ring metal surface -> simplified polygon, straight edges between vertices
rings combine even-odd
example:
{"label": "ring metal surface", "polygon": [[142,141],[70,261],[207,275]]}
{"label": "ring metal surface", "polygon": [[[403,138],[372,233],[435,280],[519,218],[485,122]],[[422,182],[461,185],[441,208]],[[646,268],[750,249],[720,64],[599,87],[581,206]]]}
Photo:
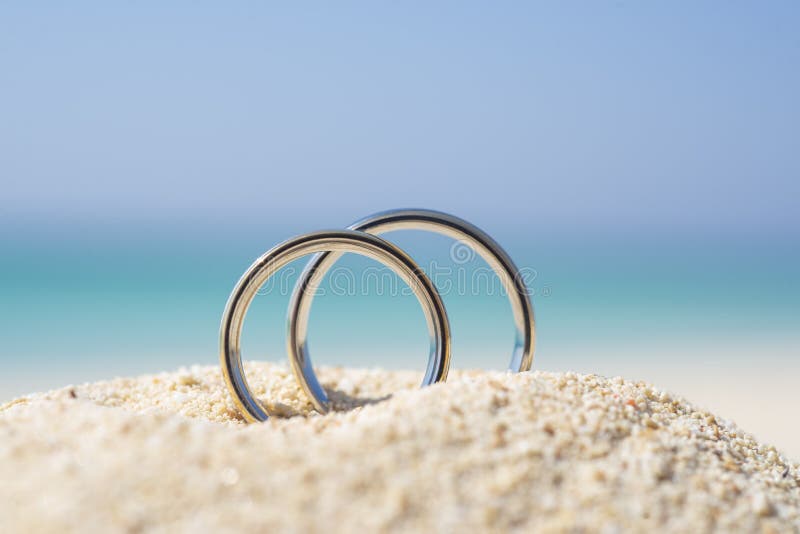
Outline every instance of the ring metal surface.
{"label": "ring metal surface", "polygon": [[[458,217],[438,211],[422,209],[400,209],[377,213],[356,222],[349,229],[377,235],[396,230],[427,230],[453,238],[468,245],[487,262],[500,278],[511,304],[516,331],[515,343],[509,368],[512,372],[527,371],[532,367],[535,339],[535,329],[533,309],[528,290],[516,266],[504,249],[490,236],[474,225]],[[327,409],[328,399],[314,372],[309,353],[307,338],[308,322],[315,288],[327,272],[341,256],[342,252],[326,251],[313,256],[301,274],[295,286],[288,312],[288,352],[294,368],[303,370],[297,373],[297,378],[317,409],[324,413]]]}
{"label": "ring metal surface", "polygon": [[[260,287],[280,269],[298,258],[313,253],[332,252],[339,255],[346,252],[353,252],[380,262],[388,266],[410,286],[420,302],[426,317],[430,341],[430,351],[427,369],[422,386],[446,380],[450,361],[450,329],[445,309],[438,292],[428,277],[409,256],[396,246],[376,236],[353,230],[340,230],[309,233],[288,240],[272,248],[256,260],[239,280],[228,300],[222,319],[220,337],[220,358],[224,378],[236,405],[245,418],[251,422],[267,420],[270,415],[250,390],[243,368],[240,343],[243,324],[248,308]],[[293,357],[291,361],[294,372],[303,382],[311,380],[319,387],[316,376],[306,377],[304,373],[313,372],[310,363]],[[327,402],[322,408],[315,403],[316,409],[323,411],[328,408]]]}

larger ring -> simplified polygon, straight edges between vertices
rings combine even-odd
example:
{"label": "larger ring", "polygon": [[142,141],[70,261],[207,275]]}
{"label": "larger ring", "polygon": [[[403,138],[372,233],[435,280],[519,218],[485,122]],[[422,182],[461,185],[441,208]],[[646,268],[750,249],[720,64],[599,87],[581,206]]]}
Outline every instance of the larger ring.
{"label": "larger ring", "polygon": [[[247,420],[251,422],[267,420],[270,415],[253,394],[246,380],[241,359],[240,340],[243,323],[247,310],[259,288],[280,269],[292,261],[311,253],[332,252],[339,254],[346,252],[354,252],[380,262],[391,268],[411,287],[421,304],[426,316],[431,344],[427,369],[422,386],[445,380],[448,372],[450,359],[450,335],[449,324],[445,309],[437,290],[428,277],[409,256],[396,246],[376,236],[352,230],[312,232],[286,241],[272,248],[253,263],[240,279],[228,300],[222,320],[220,336],[220,358],[225,380],[236,405]],[[293,369],[302,377],[303,368],[297,369],[297,360],[292,359]]]}
{"label": "larger ring", "polygon": [[[535,338],[535,330],[533,310],[528,290],[517,268],[510,257],[494,239],[471,223],[452,215],[432,210],[418,209],[403,209],[381,212],[365,218],[351,225],[349,229],[375,234],[380,234],[394,230],[419,229],[435,232],[462,241],[474,249],[498,275],[510,300],[516,329],[515,343],[509,368],[511,372],[528,371],[532,366]],[[314,372],[309,353],[307,341],[307,327],[314,294],[313,289],[342,254],[335,252],[324,252],[314,256],[308,263],[295,286],[288,314],[288,353],[298,380],[305,391],[311,398],[317,410],[323,413],[329,410],[329,401]]]}

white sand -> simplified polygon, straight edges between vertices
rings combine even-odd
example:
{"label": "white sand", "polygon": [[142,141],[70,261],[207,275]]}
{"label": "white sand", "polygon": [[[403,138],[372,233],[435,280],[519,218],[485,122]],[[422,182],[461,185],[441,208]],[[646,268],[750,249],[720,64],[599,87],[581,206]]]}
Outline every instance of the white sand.
{"label": "white sand", "polygon": [[284,366],[248,365],[252,386],[279,413],[302,417],[274,418],[266,424],[244,425],[234,411],[216,367],[193,368],[176,373],[89,384],[19,399],[0,408],[0,532],[82,530],[171,531],[348,531],[407,530],[461,532],[521,530],[562,531],[566,529],[696,532],[709,531],[800,532],[800,467],[728,423],[644,384],[575,374],[454,372],[448,383],[417,391],[418,373],[341,370],[320,372],[343,409],[400,390],[388,400],[325,416],[309,415],[310,408]]}

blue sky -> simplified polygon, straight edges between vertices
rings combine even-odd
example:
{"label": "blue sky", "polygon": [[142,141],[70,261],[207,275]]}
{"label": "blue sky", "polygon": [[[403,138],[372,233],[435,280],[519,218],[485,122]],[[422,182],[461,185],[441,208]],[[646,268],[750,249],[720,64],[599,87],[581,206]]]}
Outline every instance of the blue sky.
{"label": "blue sky", "polygon": [[237,231],[250,224],[309,230],[320,226],[340,226],[367,213],[396,206],[422,206],[448,210],[490,227],[521,231],[532,226],[550,232],[603,229],[615,232],[639,230],[748,232],[797,235],[800,185],[800,8],[793,2],[572,3],[362,2],[296,4],[180,2],[169,3],[5,3],[0,8],[0,217],[7,231],[24,232],[33,227],[107,229],[157,227],[201,235],[210,228]]}

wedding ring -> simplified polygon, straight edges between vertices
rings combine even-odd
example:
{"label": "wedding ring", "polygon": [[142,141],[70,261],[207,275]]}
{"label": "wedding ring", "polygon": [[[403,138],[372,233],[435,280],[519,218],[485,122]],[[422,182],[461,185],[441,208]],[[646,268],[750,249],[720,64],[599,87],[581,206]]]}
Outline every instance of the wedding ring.
{"label": "wedding ring", "polygon": [[[335,253],[337,257],[346,252],[353,252],[383,263],[389,267],[409,285],[420,302],[426,317],[430,341],[430,353],[423,386],[445,380],[448,372],[450,359],[450,333],[448,320],[442,300],[432,282],[411,258],[396,246],[376,236],[353,230],[315,232],[290,239],[274,247],[256,260],[240,279],[230,296],[223,315],[220,336],[220,358],[224,379],[238,409],[249,422],[268,420],[269,413],[250,390],[243,368],[240,343],[244,319],[250,304],[261,286],[280,269],[300,257],[314,253]],[[327,400],[324,390],[319,386],[310,364],[301,358],[293,357],[291,361],[294,372],[304,385],[310,378],[304,375],[310,372],[314,382]]]}
{"label": "wedding ring", "polygon": [[[519,271],[510,257],[494,239],[471,223],[449,214],[426,209],[403,209],[380,212],[356,222],[348,229],[374,234],[382,234],[390,231],[411,229],[432,231],[458,240],[468,245],[487,262],[499,277],[511,303],[516,331],[514,348],[508,369],[513,372],[527,371],[531,368],[534,354],[535,330],[533,310],[528,290]],[[288,335],[287,344],[288,354],[297,378],[319,412],[324,413],[329,410],[329,401],[315,374],[309,353],[307,338],[308,321],[315,289],[326,273],[343,253],[336,251],[324,251],[312,257],[296,283],[289,307],[287,331]]]}

